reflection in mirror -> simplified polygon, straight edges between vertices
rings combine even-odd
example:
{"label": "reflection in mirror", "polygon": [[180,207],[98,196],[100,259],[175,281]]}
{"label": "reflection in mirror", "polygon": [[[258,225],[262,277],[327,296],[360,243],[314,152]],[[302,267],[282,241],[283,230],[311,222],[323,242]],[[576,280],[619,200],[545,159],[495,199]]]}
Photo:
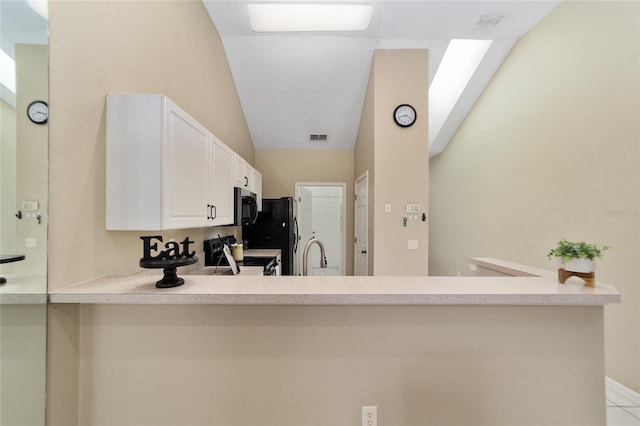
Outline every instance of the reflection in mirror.
{"label": "reflection in mirror", "polygon": [[315,239],[321,241],[325,251],[327,262],[326,268],[320,266],[321,252],[318,244],[314,244],[309,247],[307,263],[308,267],[308,275],[346,275],[346,222],[346,183],[304,183],[296,182],[295,186],[296,200],[296,216],[298,223],[300,242],[296,257],[298,275],[302,275],[304,267],[303,249],[310,240]]}
{"label": "reflection in mirror", "polygon": [[[0,5],[0,275],[0,376],[0,425],[44,425],[45,396],[47,267],[47,198],[48,136],[47,111],[42,107],[48,104],[48,41],[46,1],[32,0],[1,0]],[[32,109],[31,119],[28,113],[29,105],[35,101],[42,101],[37,110]]]}

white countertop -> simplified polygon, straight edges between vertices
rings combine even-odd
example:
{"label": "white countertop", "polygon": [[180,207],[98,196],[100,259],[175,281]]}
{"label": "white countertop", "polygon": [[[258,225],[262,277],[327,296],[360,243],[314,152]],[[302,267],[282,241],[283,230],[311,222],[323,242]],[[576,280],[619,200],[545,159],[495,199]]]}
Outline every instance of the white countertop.
{"label": "white countertop", "polygon": [[534,276],[543,277],[552,280],[557,280],[557,271],[550,271],[546,270],[497,259],[489,258],[479,258],[475,257],[468,259],[470,264],[479,266],[505,274],[517,276]]}
{"label": "white countertop", "polygon": [[186,304],[259,305],[605,305],[611,303],[620,303],[620,295],[613,286],[597,283],[594,289],[575,282],[560,284],[554,280],[538,276],[493,277],[313,277],[287,276],[224,276],[182,275],[186,283],[179,287],[168,289],[155,288],[156,274],[136,274],[131,276],[118,276],[98,278],[49,293],[49,302],[54,303],[122,304]]}
{"label": "white countertop", "polygon": [[0,304],[43,304],[47,302],[47,283],[46,276],[40,275],[0,274],[7,279],[6,283],[0,285]]}

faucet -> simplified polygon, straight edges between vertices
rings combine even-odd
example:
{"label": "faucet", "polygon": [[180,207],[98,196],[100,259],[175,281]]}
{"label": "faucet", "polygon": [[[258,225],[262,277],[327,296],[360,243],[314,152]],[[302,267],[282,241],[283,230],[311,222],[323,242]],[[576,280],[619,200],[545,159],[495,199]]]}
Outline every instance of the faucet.
{"label": "faucet", "polygon": [[327,268],[327,262],[325,252],[325,248],[322,242],[314,237],[307,242],[307,243],[304,249],[303,254],[303,276],[306,276],[307,274],[308,252],[310,247],[314,243],[318,245],[320,249],[320,268]]}

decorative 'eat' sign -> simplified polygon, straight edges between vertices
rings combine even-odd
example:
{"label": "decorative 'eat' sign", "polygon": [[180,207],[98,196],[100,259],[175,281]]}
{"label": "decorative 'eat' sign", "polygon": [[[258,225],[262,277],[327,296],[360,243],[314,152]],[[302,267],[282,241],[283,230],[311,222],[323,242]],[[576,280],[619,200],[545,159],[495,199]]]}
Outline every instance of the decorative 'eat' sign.
{"label": "decorative 'eat' sign", "polygon": [[[189,253],[189,245],[195,242],[190,240],[187,236],[182,242],[170,241],[164,244],[164,250],[158,251],[158,242],[152,242],[152,240],[158,240],[159,242],[163,242],[162,236],[141,236],[140,239],[143,240],[143,256],[142,260],[171,260],[186,257],[195,257],[195,251]],[[152,256],[152,250],[157,253]]]}

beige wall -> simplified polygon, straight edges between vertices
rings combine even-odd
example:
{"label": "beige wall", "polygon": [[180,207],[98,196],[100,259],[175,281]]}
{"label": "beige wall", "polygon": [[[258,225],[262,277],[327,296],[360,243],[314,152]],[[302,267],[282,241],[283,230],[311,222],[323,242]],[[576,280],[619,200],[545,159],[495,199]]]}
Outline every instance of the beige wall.
{"label": "beige wall", "polygon": [[[15,109],[3,100],[0,101],[0,197],[2,200],[0,207],[0,253],[7,253],[14,252],[15,248],[15,240],[16,206],[15,202],[16,198],[16,118]],[[0,267],[0,271],[7,273],[13,273],[14,264],[6,264]]]}
{"label": "beige wall", "polygon": [[[143,2],[92,2],[53,2],[51,6],[50,33],[51,121],[50,125],[51,151],[50,165],[51,205],[50,238],[54,249],[50,254],[50,288],[54,289],[104,274],[131,273],[139,270],[138,259],[142,256],[138,232],[106,232],[105,227],[105,94],[110,93],[158,93],[165,94],[247,160],[253,164],[253,147],[221,41],[202,3],[189,1]],[[183,238],[188,235],[199,244],[208,235],[214,235],[218,230],[186,230],[162,233],[168,237]]]}
{"label": "beige wall", "polygon": [[[2,253],[18,253],[27,255],[24,261],[0,266],[0,271],[19,274],[38,275],[46,275],[47,224],[46,210],[47,196],[48,126],[31,123],[26,114],[27,105],[34,100],[48,101],[48,52],[47,45],[15,44],[16,75],[16,109],[2,100],[0,109],[2,150],[0,155],[2,203],[0,230]],[[14,216],[22,207],[23,201],[35,201],[39,203],[39,209],[36,213],[23,211],[23,219],[19,220]],[[36,239],[36,248],[26,248],[25,241],[27,237]],[[37,223],[36,214],[41,214],[41,224]]]}
{"label": "beige wall", "polygon": [[353,201],[354,185],[354,152],[349,150],[295,151],[291,150],[256,150],[255,155],[255,166],[263,175],[263,198],[277,198],[287,196],[295,197],[295,182],[346,182],[346,215],[346,275],[353,275],[353,227],[354,205]]}
{"label": "beige wall", "polygon": [[640,266],[640,232],[639,77],[639,4],[635,2],[564,2],[539,25],[519,41],[443,154],[431,160],[431,233],[430,268],[433,275],[467,274],[466,257],[471,256],[494,257],[548,269],[556,268],[545,256],[560,237],[611,245],[611,249],[598,264],[597,279],[615,285],[622,294],[622,304],[607,306],[606,317],[606,375],[640,392]]}
{"label": "beige wall", "polygon": [[375,217],[374,213],[375,197],[375,150],[374,143],[375,131],[374,127],[375,97],[375,61],[372,61],[367,88],[354,151],[354,180],[357,179],[367,172],[367,181],[368,185],[367,200],[368,218],[367,249],[368,253],[367,262],[367,271],[369,275],[374,275],[375,242]]}
{"label": "beige wall", "polygon": [[[369,253],[373,260],[373,267],[369,272],[375,275],[428,275],[428,223],[420,220],[409,220],[406,227],[402,226],[406,204],[420,204],[422,212],[428,213],[428,51],[423,49],[406,50],[377,50],[374,54],[372,68],[373,72],[370,78],[356,149],[356,177],[360,176],[373,160],[373,170],[369,170],[370,186],[374,196],[369,199],[369,216],[375,239],[369,246],[374,248]],[[416,109],[418,118],[415,124],[408,128],[401,128],[394,123],[392,116],[396,106],[404,103],[411,104]],[[408,239],[417,240],[418,250],[407,250]],[[391,214],[384,214],[385,203],[391,203]]]}
{"label": "beige wall", "polygon": [[0,425],[37,426],[44,424],[45,412],[45,360],[47,304],[18,305],[2,304],[0,311],[0,370]]}
{"label": "beige wall", "polygon": [[[105,232],[105,94],[110,93],[158,93],[166,95],[248,161],[254,163],[254,149],[220,38],[202,3],[195,1],[131,1],[123,2],[107,1],[61,2],[50,3],[50,195],[50,215],[49,288],[53,290],[104,274],[126,274],[140,271],[138,263],[142,250],[138,232]],[[47,379],[50,392],[47,404],[48,424],[73,425],[77,420],[77,371],[78,365],[77,308],[55,308],[50,310]],[[165,237],[181,239],[188,235],[198,246],[205,237],[233,232],[234,228],[187,230],[160,233]],[[138,315],[133,311],[129,314],[134,318]]]}
{"label": "beige wall", "polygon": [[[34,275],[45,275],[47,271],[47,207],[48,124],[38,125],[31,122],[26,115],[28,104],[35,100],[42,100],[48,103],[48,45],[15,44],[16,72],[16,144],[16,162],[17,166],[16,181],[16,210],[22,210],[22,201],[36,201],[39,205],[39,211],[23,211],[23,219],[16,221],[16,243],[15,250],[19,253],[24,253],[26,257],[24,261],[16,263],[14,273]],[[26,248],[25,238],[36,238],[36,248]],[[41,215],[41,223],[35,218],[37,214]]]}
{"label": "beige wall", "polygon": [[351,426],[361,424],[361,406],[377,405],[379,425],[418,426],[441,425],[544,425],[565,426],[605,424],[603,355],[602,350],[602,307],[372,306],[220,306],[82,305],[81,310],[81,387],[80,422],[81,426],[104,425],[134,426],[145,425],[253,425],[320,425]]}

